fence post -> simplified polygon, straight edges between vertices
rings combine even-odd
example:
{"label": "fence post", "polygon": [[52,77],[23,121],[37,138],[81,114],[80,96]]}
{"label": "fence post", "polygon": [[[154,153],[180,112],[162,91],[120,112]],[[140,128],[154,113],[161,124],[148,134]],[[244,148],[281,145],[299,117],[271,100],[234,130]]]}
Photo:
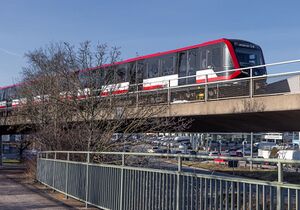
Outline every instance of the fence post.
{"label": "fence post", "polygon": [[65,198],[68,199],[68,194],[67,196],[68,192],[68,180],[69,166],[70,155],[68,151],[67,154],[66,170],[65,181],[66,179],[65,183],[66,181],[65,190],[66,195]]}
{"label": "fence post", "polygon": [[251,137],[250,135],[251,141],[250,140],[251,144],[251,154],[250,169],[252,172],[253,168],[253,160],[252,162],[253,156],[253,132],[250,133]]}
{"label": "fence post", "polygon": [[250,86],[249,84],[250,90],[249,89],[250,98],[254,97],[253,96],[253,70],[254,69],[250,68]]}
{"label": "fence post", "polygon": [[56,152],[54,152],[54,157],[53,170],[53,180],[52,187],[55,188],[55,184],[54,186],[55,182],[55,175],[56,171],[55,173],[56,169],[55,171],[56,165],[56,161],[57,155],[56,157]]}
{"label": "fence post", "polygon": [[122,155],[122,164],[121,173],[120,188],[120,210],[123,210],[123,188],[124,182],[123,184],[124,180],[123,181],[124,174],[125,158],[125,156],[123,152]]}
{"label": "fence post", "polygon": [[281,186],[283,181],[283,177],[282,164],[281,162],[278,162],[277,166],[278,170],[278,176],[277,191],[277,210],[281,210],[282,204],[282,195]]}
{"label": "fence post", "polygon": [[88,179],[89,175],[89,169],[90,157],[90,153],[88,150],[87,154],[86,165],[86,184],[85,188],[86,192],[85,206],[87,209],[88,205],[88,198],[89,192],[88,194],[89,188],[89,177]]}
{"label": "fence post", "polygon": [[177,179],[176,194],[176,210],[180,210],[180,175],[182,168],[182,160],[180,154],[178,157],[178,164]]}

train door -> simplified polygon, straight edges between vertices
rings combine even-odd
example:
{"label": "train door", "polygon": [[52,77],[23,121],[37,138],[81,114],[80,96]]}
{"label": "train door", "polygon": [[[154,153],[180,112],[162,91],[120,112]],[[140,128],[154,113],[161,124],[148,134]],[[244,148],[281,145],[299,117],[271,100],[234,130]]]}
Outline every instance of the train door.
{"label": "train door", "polygon": [[186,77],[188,76],[187,61],[187,52],[185,51],[181,52],[179,52],[178,55],[178,76],[179,78],[178,85],[185,85],[187,81]]}

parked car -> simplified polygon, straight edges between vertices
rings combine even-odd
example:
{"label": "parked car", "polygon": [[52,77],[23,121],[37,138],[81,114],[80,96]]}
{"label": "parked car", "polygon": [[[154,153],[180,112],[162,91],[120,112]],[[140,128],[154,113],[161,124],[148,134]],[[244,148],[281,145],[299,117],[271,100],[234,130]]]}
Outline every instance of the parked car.
{"label": "parked car", "polygon": [[158,149],[158,147],[154,146],[146,151],[149,153],[156,153]]}
{"label": "parked car", "polygon": [[219,152],[217,151],[212,151],[207,155],[212,156],[219,156]]}

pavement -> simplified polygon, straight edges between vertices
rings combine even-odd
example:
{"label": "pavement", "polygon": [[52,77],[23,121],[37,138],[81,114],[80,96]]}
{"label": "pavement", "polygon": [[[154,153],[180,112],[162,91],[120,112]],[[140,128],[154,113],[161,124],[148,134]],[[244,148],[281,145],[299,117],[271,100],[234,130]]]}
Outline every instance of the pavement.
{"label": "pavement", "polygon": [[0,210],[27,210],[32,209],[36,210],[45,209],[61,210],[68,209],[84,209],[84,204],[73,199],[64,199],[64,196],[51,190],[46,190],[45,187],[41,187],[41,185],[35,184],[31,184],[24,182],[23,174],[24,174],[22,169],[12,168],[5,168],[1,167],[0,170]]}

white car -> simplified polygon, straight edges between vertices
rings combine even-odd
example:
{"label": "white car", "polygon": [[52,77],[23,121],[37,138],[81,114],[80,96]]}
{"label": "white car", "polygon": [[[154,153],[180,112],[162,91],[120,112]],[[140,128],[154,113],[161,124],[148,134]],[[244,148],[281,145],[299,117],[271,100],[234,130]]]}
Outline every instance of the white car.
{"label": "white car", "polygon": [[217,151],[213,151],[209,153],[209,156],[219,156],[219,152]]}

